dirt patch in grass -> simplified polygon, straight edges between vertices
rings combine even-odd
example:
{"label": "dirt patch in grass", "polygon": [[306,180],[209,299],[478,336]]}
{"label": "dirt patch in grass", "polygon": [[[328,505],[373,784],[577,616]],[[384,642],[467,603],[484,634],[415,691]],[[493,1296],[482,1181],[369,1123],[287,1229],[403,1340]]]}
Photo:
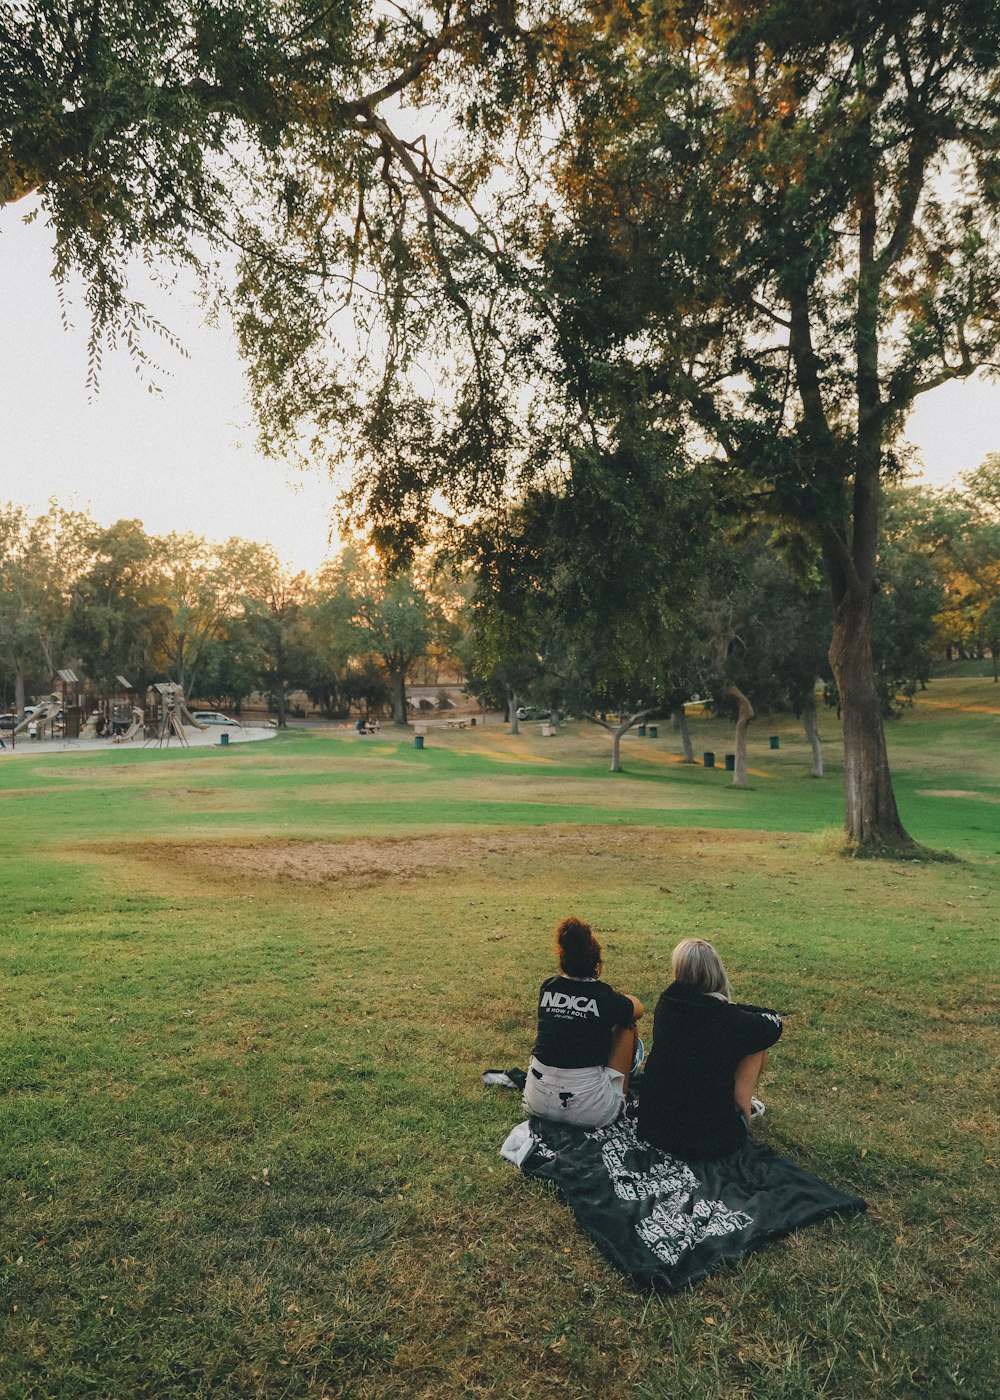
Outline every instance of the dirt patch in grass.
{"label": "dirt patch in grass", "polygon": [[1000,796],[968,790],[956,789],[925,789],[918,792],[918,796],[966,799],[990,803],[1000,803]]}
{"label": "dirt patch in grass", "polygon": [[575,828],[548,828],[543,831],[485,832],[340,841],[261,840],[211,843],[155,842],[87,846],[91,854],[192,868],[223,881],[250,880],[318,886],[336,885],[363,888],[387,880],[403,881],[452,876],[528,855],[549,857],[555,862],[577,858],[618,857],[630,849],[661,861],[700,862],[729,869],[736,851],[754,851],[758,860],[765,850],[776,850],[774,835],[761,833],[620,828]]}
{"label": "dirt patch in grass", "polygon": [[914,704],[925,708],[969,714],[1000,715],[1000,703],[971,703],[964,701],[945,700],[940,698],[924,696],[915,696]]}
{"label": "dirt patch in grass", "polygon": [[150,798],[167,799],[176,799],[191,795],[200,796],[214,795],[219,789],[203,787],[180,787],[178,788],[161,788],[151,789],[149,793]]}

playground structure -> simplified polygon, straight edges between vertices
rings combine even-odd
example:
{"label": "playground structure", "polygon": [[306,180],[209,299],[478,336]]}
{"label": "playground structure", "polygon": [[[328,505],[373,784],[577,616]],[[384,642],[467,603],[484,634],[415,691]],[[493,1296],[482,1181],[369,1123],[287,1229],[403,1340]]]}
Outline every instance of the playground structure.
{"label": "playground structure", "polygon": [[[99,709],[93,709],[78,736],[82,739],[110,737],[112,743],[130,742],[145,726],[145,712],[137,706],[132,706],[128,713],[128,721],[122,730],[121,725],[121,714],[116,715],[110,727],[105,716]],[[124,707],[114,706],[115,710],[120,712]]]}
{"label": "playground structure", "polygon": [[131,709],[131,720],[125,731],[113,736],[112,742],[119,743],[131,741],[138,733],[140,729],[145,730],[145,718],[143,710],[136,706]]}
{"label": "playground structure", "polygon": [[117,694],[101,699],[86,694],[85,684],[70,669],[57,672],[62,695],[55,690],[39,698],[12,728],[11,740],[28,737],[32,740],[62,738],[74,740],[108,739],[112,743],[126,743],[138,738],[147,743],[166,744],[174,737],[187,748],[186,726],[206,732],[211,728],[194,717],[187,705],[182,687],[170,681],[155,684],[147,688],[145,706],[136,701],[134,685],[122,674],[116,677],[119,688]]}
{"label": "playground structure", "polygon": [[80,738],[101,738],[108,736],[114,742],[133,739],[145,723],[145,714],[133,698],[133,686],[124,676],[118,675],[116,679],[121,690],[118,697],[94,703],[90,706],[90,714],[80,733]]}
{"label": "playground structure", "polygon": [[[117,694],[101,700],[86,695],[80,679],[70,670],[60,670],[57,674],[62,684],[63,696],[64,736],[69,739],[90,739],[107,737],[114,741],[134,738],[143,726],[145,715],[134,701],[134,688],[129,680],[121,674],[115,678],[120,689]],[[71,686],[76,689],[70,694]]]}
{"label": "playground structure", "polygon": [[61,694],[53,690],[48,695],[40,697],[30,714],[26,712],[14,728],[13,736],[26,733],[33,739],[56,738],[58,733],[61,737],[76,739],[79,735],[85,697],[80,690],[81,683],[75,672],[69,669],[59,669],[56,675],[61,686]]}
{"label": "playground structure", "polygon": [[30,737],[40,739],[44,737],[47,728],[49,738],[54,737],[55,726],[63,724],[63,699],[54,691],[49,697],[43,700],[13,728],[14,738],[26,732]]}
{"label": "playground structure", "polygon": [[188,709],[182,688],[173,682],[154,683],[148,690],[144,729],[145,739],[144,748],[156,743],[158,747],[169,745],[171,737],[176,737],[183,747],[190,746],[184,727],[189,726],[204,731],[210,727],[195,719]]}

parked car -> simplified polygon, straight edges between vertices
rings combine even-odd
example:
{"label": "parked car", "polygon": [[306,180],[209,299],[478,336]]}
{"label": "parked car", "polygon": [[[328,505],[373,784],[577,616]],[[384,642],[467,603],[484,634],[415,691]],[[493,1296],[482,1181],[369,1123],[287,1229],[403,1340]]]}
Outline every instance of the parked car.
{"label": "parked car", "polygon": [[0,731],[7,730],[13,730],[16,722],[16,716],[11,713],[0,714]]}
{"label": "parked car", "polygon": [[242,726],[236,721],[218,711],[192,711],[192,718],[202,724],[241,728]]}
{"label": "parked car", "polygon": [[516,712],[518,720],[535,720],[544,721],[552,718],[552,714],[551,710],[532,707],[519,707]]}

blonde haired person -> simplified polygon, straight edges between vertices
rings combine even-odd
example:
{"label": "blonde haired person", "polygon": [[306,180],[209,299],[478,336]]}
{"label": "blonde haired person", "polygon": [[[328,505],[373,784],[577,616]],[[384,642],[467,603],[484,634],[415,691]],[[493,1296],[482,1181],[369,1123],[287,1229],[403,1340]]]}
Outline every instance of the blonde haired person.
{"label": "blonde haired person", "polygon": [[673,980],[660,997],[654,1016],[653,1042],[644,1073],[639,1101],[638,1132],[650,1143],[682,1158],[717,1158],[739,1149],[749,1133],[750,1119],[756,1115],[752,1095],[770,1048],[782,1034],[781,1017],[773,1010],[734,1002],[726,970],[714,946],[704,939],[685,939],[675,947],[672,957]]}
{"label": "blonde haired person", "polygon": [[645,1012],[639,999],[617,992],[600,978],[603,965],[602,948],[589,926],[576,918],[565,918],[556,929],[556,948],[560,973],[546,980],[539,990],[536,1041],[530,1060],[524,1092],[524,1105],[529,1114],[570,1124],[592,1127],[606,1126],[618,1116],[641,1045],[634,1024]]}

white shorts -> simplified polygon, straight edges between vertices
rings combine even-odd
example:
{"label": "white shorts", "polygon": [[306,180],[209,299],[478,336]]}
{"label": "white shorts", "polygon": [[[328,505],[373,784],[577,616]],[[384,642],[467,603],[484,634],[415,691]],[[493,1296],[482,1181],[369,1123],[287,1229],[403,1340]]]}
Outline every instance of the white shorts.
{"label": "white shorts", "polygon": [[572,1069],[545,1066],[532,1057],[529,1064],[523,1099],[526,1112],[540,1117],[580,1126],[599,1127],[607,1125],[617,1117],[623,1104],[625,1078],[622,1073],[606,1066],[594,1066]]}

